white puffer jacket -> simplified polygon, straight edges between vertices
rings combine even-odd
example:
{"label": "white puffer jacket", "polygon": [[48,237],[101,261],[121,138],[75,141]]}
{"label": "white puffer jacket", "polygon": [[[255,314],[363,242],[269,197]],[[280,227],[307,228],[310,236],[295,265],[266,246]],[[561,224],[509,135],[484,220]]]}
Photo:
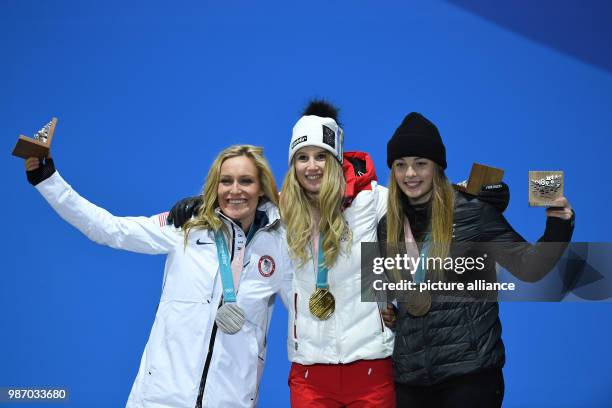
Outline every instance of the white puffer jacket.
{"label": "white puffer jacket", "polygon": [[[349,195],[352,199],[351,205],[342,213],[352,232],[352,243],[349,249],[345,243],[338,259],[333,267],[329,269],[328,278],[329,288],[335,299],[335,312],[328,320],[322,321],[313,316],[309,310],[309,299],[315,288],[316,282],[316,274],[312,260],[300,269],[293,262],[294,273],[289,305],[288,356],[291,361],[302,364],[324,363],[329,364],[349,363],[357,360],[386,358],[392,354],[394,335],[383,323],[377,303],[373,302],[362,302],[361,297],[361,242],[377,242],[376,230],[378,221],[386,213],[387,189],[377,184],[373,164],[366,153],[346,152],[343,166]],[[366,163],[365,173],[354,169],[351,163],[351,157]]]}

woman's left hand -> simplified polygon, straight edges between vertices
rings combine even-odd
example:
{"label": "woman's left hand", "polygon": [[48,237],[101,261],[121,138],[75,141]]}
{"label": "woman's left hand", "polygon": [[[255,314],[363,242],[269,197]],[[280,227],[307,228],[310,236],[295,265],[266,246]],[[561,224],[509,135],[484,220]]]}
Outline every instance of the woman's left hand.
{"label": "woman's left hand", "polygon": [[567,220],[571,219],[573,213],[572,208],[568,200],[564,197],[560,197],[552,202],[551,207],[547,208],[546,213],[547,217],[555,217]]}
{"label": "woman's left hand", "polygon": [[25,163],[26,173],[27,178],[30,183],[35,186],[50,177],[56,171],[52,157],[41,158],[31,157],[26,159]]}

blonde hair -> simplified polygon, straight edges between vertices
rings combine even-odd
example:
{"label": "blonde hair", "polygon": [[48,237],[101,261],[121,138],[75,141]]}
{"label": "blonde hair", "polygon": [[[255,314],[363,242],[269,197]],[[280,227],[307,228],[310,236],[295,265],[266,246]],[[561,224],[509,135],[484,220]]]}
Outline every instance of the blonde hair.
{"label": "blonde hair", "polygon": [[251,145],[233,145],[220,152],[213,162],[210,168],[204,185],[201,193],[202,203],[195,217],[185,223],[183,227],[185,232],[184,240],[186,245],[189,233],[193,229],[211,229],[217,231],[224,225],[215,210],[219,206],[217,193],[220,176],[221,167],[225,160],[236,157],[244,156],[250,158],[257,169],[259,182],[265,198],[276,205],[278,205],[278,192],[274,178],[268,162],[263,155],[263,148]]}
{"label": "blonde hair", "polygon": [[324,254],[325,265],[329,268],[334,265],[340,253],[341,243],[344,236],[351,242],[352,234],[342,214],[342,208],[345,189],[345,180],[341,164],[331,155],[325,151],[326,158],[321,186],[316,203],[309,199],[305,191],[298,182],[295,167],[295,155],[283,182],[279,207],[280,207],[281,216],[286,226],[289,251],[292,258],[297,260],[301,268],[310,260],[307,249],[311,241],[312,227],[312,215],[313,207],[318,208],[320,212],[319,230],[323,237],[322,245]]}
{"label": "blonde hair", "polygon": [[[431,200],[431,214],[429,222],[430,240],[430,248],[427,257],[443,259],[449,255],[452,235],[454,208],[454,190],[446,176],[443,168],[436,164],[434,170]],[[402,236],[404,221],[401,198],[403,193],[399,187],[391,170],[388,194],[387,223],[387,243],[391,252],[397,252],[398,243],[403,242]],[[397,270],[393,270],[390,274],[394,280],[399,282],[401,278]]]}

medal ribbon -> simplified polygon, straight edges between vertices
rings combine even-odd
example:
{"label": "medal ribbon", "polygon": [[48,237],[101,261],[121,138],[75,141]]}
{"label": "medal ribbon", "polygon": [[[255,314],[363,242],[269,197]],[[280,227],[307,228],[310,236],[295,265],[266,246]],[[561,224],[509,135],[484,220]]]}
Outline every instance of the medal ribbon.
{"label": "medal ribbon", "polygon": [[323,248],[323,238],[320,234],[315,237],[314,244],[316,248],[313,254],[313,260],[317,257],[317,269],[316,288],[325,289],[329,288],[328,281],[328,269],[325,265],[324,253]]}
{"label": "medal ribbon", "polygon": [[242,264],[244,249],[246,241],[239,238],[236,243],[236,255],[233,262],[230,262],[230,257],[228,248],[222,232],[219,230],[215,232],[216,246],[223,289],[223,298],[225,303],[236,302],[236,293],[234,283],[238,286],[239,279],[242,268]]}
{"label": "medal ribbon", "polygon": [[404,230],[405,242],[407,253],[412,259],[418,259],[414,257],[416,255],[421,259],[415,272],[414,277],[414,282],[419,283],[424,282],[425,278],[425,271],[423,267],[423,263],[429,251],[430,233],[427,234],[423,243],[420,253],[412,232],[411,229],[408,218],[404,216]]}

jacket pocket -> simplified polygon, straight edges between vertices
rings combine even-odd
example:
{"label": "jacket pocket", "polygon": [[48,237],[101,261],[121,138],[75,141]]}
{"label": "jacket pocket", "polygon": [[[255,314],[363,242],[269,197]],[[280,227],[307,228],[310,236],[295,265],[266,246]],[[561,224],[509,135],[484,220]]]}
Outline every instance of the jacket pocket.
{"label": "jacket pocket", "polygon": [[248,397],[255,407],[258,395],[259,384],[261,380],[265,363],[265,345],[257,340],[261,334],[261,329],[257,326],[253,325],[253,335],[249,336],[249,340],[251,352],[249,360],[253,362],[253,367],[255,371],[252,385],[249,388],[250,391]]}
{"label": "jacket pocket", "polygon": [[[247,321],[238,333],[231,335],[218,331],[217,336],[204,391],[203,400],[203,407],[254,407],[256,403],[258,386],[263,369],[263,346],[259,341],[260,335],[258,326]],[[183,407],[194,407],[188,404],[178,405],[170,405],[170,406]]]}
{"label": "jacket pocket", "polygon": [[193,391],[198,389],[207,352],[207,340],[211,334],[198,329],[202,327],[208,327],[211,315],[210,305],[197,302],[162,301],[159,306],[150,336],[146,346],[139,374],[143,379],[140,400],[153,404],[168,406],[189,406],[193,397]]}

